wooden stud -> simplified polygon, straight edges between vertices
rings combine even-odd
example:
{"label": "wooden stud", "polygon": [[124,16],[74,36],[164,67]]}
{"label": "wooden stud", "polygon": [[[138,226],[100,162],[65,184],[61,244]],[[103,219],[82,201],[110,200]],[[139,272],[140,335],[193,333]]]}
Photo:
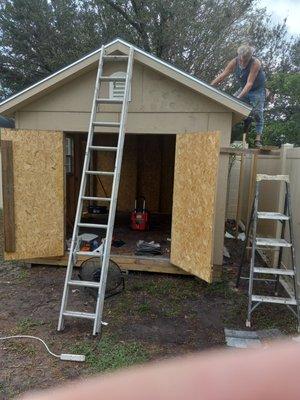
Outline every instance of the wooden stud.
{"label": "wooden stud", "polygon": [[248,197],[247,216],[246,226],[248,226],[251,215],[251,212],[254,195],[255,186],[257,170],[257,154],[253,154],[252,156],[251,165],[250,175]]}
{"label": "wooden stud", "polygon": [[[240,171],[239,178],[238,193],[238,197],[236,215],[236,228],[235,237],[237,240],[238,235],[239,225],[241,217],[241,212],[243,193],[244,172],[245,160],[245,155],[244,151],[241,155]],[[244,132],[243,137],[243,146],[242,150],[245,150],[246,142],[246,135]]]}
{"label": "wooden stud", "polygon": [[280,155],[280,150],[277,150],[277,148],[267,148],[265,147],[262,149],[237,148],[231,147],[221,147],[220,149],[220,153],[223,154],[237,155],[248,154],[257,154],[272,155],[272,156],[276,155]]}
{"label": "wooden stud", "polygon": [[13,145],[12,141],[6,140],[2,140],[1,143],[2,165],[3,204],[4,232],[4,250],[7,252],[14,252],[16,248],[15,231],[14,199],[14,187],[13,164]]}

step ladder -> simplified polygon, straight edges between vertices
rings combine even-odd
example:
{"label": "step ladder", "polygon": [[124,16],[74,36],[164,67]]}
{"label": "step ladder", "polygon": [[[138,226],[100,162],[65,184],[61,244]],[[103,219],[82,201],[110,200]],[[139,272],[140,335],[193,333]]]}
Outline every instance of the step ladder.
{"label": "step ladder", "polygon": [[[286,305],[293,313],[296,316],[298,324],[298,332],[300,319],[299,308],[299,300],[297,286],[295,258],[293,227],[290,189],[289,176],[285,175],[271,175],[257,174],[256,179],[255,194],[249,223],[247,229],[246,236],[241,261],[239,267],[236,286],[238,287],[241,279],[245,279],[249,280],[248,293],[248,311],[246,323],[247,328],[251,326],[251,316],[253,311],[262,303],[274,303]],[[263,181],[282,181],[285,186],[285,196],[283,213],[275,212],[262,212],[258,211],[259,194],[260,184]],[[259,220],[271,220],[280,222],[280,238],[267,238],[257,237],[257,225]],[[276,268],[262,267],[257,267],[255,264],[256,250],[272,250],[279,251],[277,266]],[[274,282],[274,296],[265,296],[257,294],[253,294],[253,289],[254,281]],[[279,277],[285,277],[291,279],[293,284],[293,294],[288,297],[278,297]],[[283,250],[285,248],[289,249],[291,254],[292,269],[281,269]],[[241,276],[247,249],[251,249],[250,274],[249,278]],[[289,226],[289,241],[284,238],[287,223]],[[272,279],[264,279],[265,275],[271,275]]]}
{"label": "step ladder", "polygon": [[[134,48],[130,47],[128,55],[106,55],[104,46],[102,46],[100,53],[91,114],[80,188],[68,262],[58,324],[58,331],[64,330],[64,321],[66,317],[89,319],[93,321],[93,335],[100,333],[101,329],[107,276],[108,271],[111,247],[121,170],[126,125],[130,95],[134,53]],[[69,291],[71,287],[92,287],[98,289],[95,311],[94,313],[89,313],[69,310],[67,306],[68,301]],[[76,280],[72,279],[73,268],[75,264],[78,255],[95,256],[99,256],[99,266],[101,270],[100,282],[92,282]],[[83,203],[87,201],[108,202],[109,206],[108,220],[107,224],[99,224],[85,223],[81,222]],[[103,252],[98,255],[92,252],[84,252],[80,251],[79,228],[93,228],[101,233],[105,230],[106,234],[103,244]],[[112,188],[110,197],[92,197],[86,195],[87,178],[94,175],[111,176],[112,180]],[[91,153],[95,151],[102,152],[116,152],[114,171],[103,171],[91,170],[90,166],[91,162]],[[108,146],[97,146],[93,144],[94,133],[95,127],[101,127],[118,128],[118,142],[116,147]],[[101,82],[118,82],[116,81],[125,82],[124,94],[123,98],[119,99],[99,98]],[[101,111],[101,104],[121,104],[120,122],[104,122],[96,121],[96,113]],[[127,62],[126,77],[115,77],[103,76],[104,62],[116,61]]]}

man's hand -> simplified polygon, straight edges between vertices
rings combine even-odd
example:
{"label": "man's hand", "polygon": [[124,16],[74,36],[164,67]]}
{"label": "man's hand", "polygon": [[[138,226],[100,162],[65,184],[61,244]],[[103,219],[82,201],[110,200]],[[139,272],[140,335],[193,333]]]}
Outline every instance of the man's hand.
{"label": "man's hand", "polygon": [[230,61],[222,73],[217,76],[210,84],[213,86],[214,86],[224,81],[226,77],[233,73],[235,68],[236,62],[236,60],[234,59]]}

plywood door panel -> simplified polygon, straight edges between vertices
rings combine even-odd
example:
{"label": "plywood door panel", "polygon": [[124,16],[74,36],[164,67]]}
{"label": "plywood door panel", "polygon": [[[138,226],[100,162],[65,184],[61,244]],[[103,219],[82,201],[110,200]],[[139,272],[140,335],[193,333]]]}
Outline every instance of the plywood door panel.
{"label": "plywood door panel", "polygon": [[13,149],[13,171],[14,191],[13,195],[14,209],[15,251],[11,251],[7,248],[4,255],[6,260],[11,260],[60,256],[64,255],[64,241],[65,237],[64,226],[64,140],[62,132],[54,131],[33,131],[4,129],[1,136],[2,140],[11,141]]}
{"label": "plywood door panel", "polygon": [[212,282],[212,264],[213,230],[219,154],[219,134],[215,132],[210,133],[201,133],[179,134],[176,139],[175,172],[174,181],[171,248],[171,263],[200,278],[208,282]]}

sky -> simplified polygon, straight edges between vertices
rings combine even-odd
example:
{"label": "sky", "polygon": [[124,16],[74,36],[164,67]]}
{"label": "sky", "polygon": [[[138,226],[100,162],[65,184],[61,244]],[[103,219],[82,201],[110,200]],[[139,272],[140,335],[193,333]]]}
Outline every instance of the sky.
{"label": "sky", "polygon": [[300,0],[258,0],[257,3],[260,6],[266,7],[267,9],[272,15],[274,22],[282,21],[287,16],[287,26],[288,30],[291,35],[300,35]]}

